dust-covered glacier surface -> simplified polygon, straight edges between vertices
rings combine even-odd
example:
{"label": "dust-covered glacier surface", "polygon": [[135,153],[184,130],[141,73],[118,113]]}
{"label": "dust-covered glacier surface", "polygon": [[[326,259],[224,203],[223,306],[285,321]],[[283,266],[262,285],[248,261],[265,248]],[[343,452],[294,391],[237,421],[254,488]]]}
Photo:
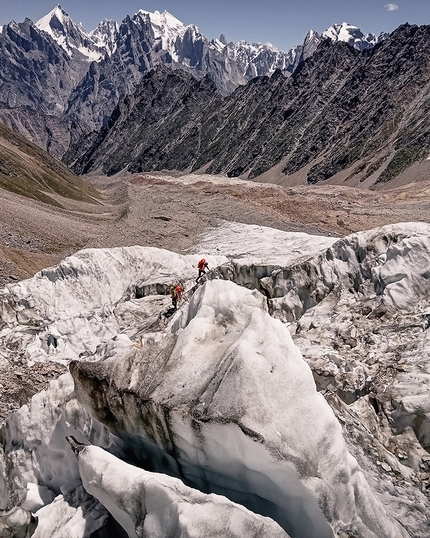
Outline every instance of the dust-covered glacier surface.
{"label": "dust-covered glacier surface", "polygon": [[[0,294],[0,360],[12,367],[17,354],[30,366],[39,362],[60,362],[71,369],[6,419],[0,429],[0,536],[54,537],[152,536],[285,536],[309,538],[340,537],[428,537],[429,529],[430,368],[428,359],[430,226],[422,223],[404,223],[362,232],[340,239],[281,231],[227,222],[203,237],[193,254],[185,256],[155,248],[139,247],[83,250],[26,281],[7,286]],[[168,286],[180,283],[185,289],[177,311],[172,308]],[[197,261],[205,256],[211,269],[199,284],[195,284]]]}

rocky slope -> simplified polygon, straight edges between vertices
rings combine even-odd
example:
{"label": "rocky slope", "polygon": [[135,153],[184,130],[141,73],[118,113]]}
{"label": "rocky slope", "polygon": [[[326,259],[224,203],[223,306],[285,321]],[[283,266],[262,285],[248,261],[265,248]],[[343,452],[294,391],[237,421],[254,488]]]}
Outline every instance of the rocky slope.
{"label": "rocky slope", "polygon": [[[223,102],[213,82],[207,76],[202,80],[197,80],[190,74],[181,70],[172,70],[165,66],[160,66],[156,70],[144,75],[138,90],[123,101],[114,111],[106,127],[96,137],[94,134],[80,141],[78,146],[71,148],[64,157],[65,161],[80,174],[99,169],[101,173],[114,174],[123,170],[137,171],[158,168],[172,170],[178,168],[178,161],[183,164],[192,162],[207,142],[201,135],[203,117],[213,117]],[[82,155],[83,151],[88,145],[89,149]],[[154,160],[158,163],[155,167]]]}
{"label": "rocky slope", "polygon": [[38,200],[48,204],[60,207],[64,207],[59,200],[59,196],[66,199],[90,203],[98,203],[100,196],[95,189],[74,174],[61,162],[50,156],[39,147],[32,143],[22,136],[13,132],[0,122],[0,187],[6,190],[34,200]]}
{"label": "rocky slope", "polygon": [[[183,106],[179,88],[175,119],[182,127],[182,137],[170,139],[172,120],[171,106],[159,110],[158,122],[146,126],[145,136],[139,137],[135,116],[149,108],[147,93],[165,75],[157,71],[144,78],[134,97],[117,108],[92,148],[76,160],[80,148],[74,148],[65,158],[66,162],[75,164],[75,171],[79,173],[99,170],[111,175],[122,169],[132,172],[168,168],[182,170],[198,170],[204,167],[207,172],[254,179],[277,166],[285,181],[290,177],[305,177],[309,184],[329,179],[368,184],[387,182],[428,156],[427,143],[429,125],[423,112],[429,105],[429,84],[428,69],[430,57],[429,37],[430,27],[403,25],[374,49],[360,52],[343,43],[321,42],[316,52],[299,66],[291,78],[278,71],[271,77],[256,78],[221,101],[215,93],[197,114],[188,118],[188,108]],[[133,139],[133,151],[126,151],[124,141]],[[199,103],[199,89],[196,85],[192,99]],[[194,154],[182,150],[188,146],[194,146]]]}

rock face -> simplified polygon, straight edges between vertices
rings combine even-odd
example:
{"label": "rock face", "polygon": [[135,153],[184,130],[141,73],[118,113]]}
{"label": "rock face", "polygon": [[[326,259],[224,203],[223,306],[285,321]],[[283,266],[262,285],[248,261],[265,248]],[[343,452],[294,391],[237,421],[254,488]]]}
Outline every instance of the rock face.
{"label": "rock face", "polygon": [[[222,101],[213,82],[207,77],[201,80],[195,79],[192,75],[181,70],[172,70],[165,66],[160,66],[156,70],[144,75],[138,90],[118,105],[105,129],[101,131],[95,139],[88,138],[84,143],[69,150],[64,158],[79,174],[99,169],[104,173],[116,173],[128,167],[130,171],[139,171],[157,168],[176,169],[178,161],[185,163],[194,160],[196,153],[205,141],[200,135],[201,117],[212,116]],[[82,156],[82,150],[91,142],[90,148]],[[116,144],[121,140],[121,145]]]}
{"label": "rock face", "polygon": [[[188,109],[182,106],[180,91],[175,119],[182,127],[183,135],[170,141],[172,115],[170,106],[159,110],[159,121],[147,129],[141,139],[136,138],[135,112],[126,104],[119,107],[110,118],[108,126],[89,150],[87,145],[76,146],[65,159],[67,163],[77,163],[75,169],[78,173],[100,170],[108,174],[116,173],[128,161],[127,171],[160,170],[167,166],[179,170],[199,170],[204,167],[207,172],[254,179],[277,165],[287,177],[302,172],[310,184],[338,176],[344,180],[354,177],[357,184],[364,181],[368,184],[386,182],[404,171],[414,163],[427,158],[428,123],[421,113],[428,105],[429,84],[428,69],[430,55],[429,38],[430,28],[404,25],[373,49],[360,52],[343,43],[321,42],[317,50],[289,77],[279,70],[271,77],[256,78],[221,101],[215,94],[200,112],[189,117]],[[146,96],[153,81],[147,76],[133,98],[133,105],[138,111],[149,106],[139,96]],[[126,154],[122,148],[130,137],[134,139],[133,149]],[[192,99],[199,103],[200,88],[196,87]],[[181,151],[184,146],[194,146],[193,154]],[[122,160],[114,162],[117,152]],[[160,75],[156,71],[153,76],[156,81]],[[165,152],[173,157],[167,162]],[[81,158],[75,158],[80,150]]]}
{"label": "rock face", "polygon": [[0,119],[5,123],[54,155],[60,158],[71,141],[68,125],[61,119],[67,101],[73,89],[80,80],[88,66],[82,58],[72,58],[48,35],[38,29],[28,18],[25,22],[18,24],[14,22],[2,27],[0,35],[0,62],[2,74],[2,84],[0,88]]}
{"label": "rock face", "polygon": [[[0,329],[2,361],[11,361],[17,353],[28,361],[69,362],[72,375],[66,374],[6,420],[0,431],[0,509],[8,511],[0,524],[9,524],[10,511],[17,507],[24,526],[32,524],[26,510],[35,510],[40,522],[35,537],[53,538],[58,523],[83,537],[89,532],[107,532],[119,523],[129,536],[147,536],[156,529],[160,536],[201,534],[205,523],[209,537],[242,531],[245,526],[253,533],[295,537],[354,536],[366,538],[428,537],[428,385],[429,372],[425,362],[428,322],[429,295],[427,290],[430,226],[418,222],[379,228],[337,240],[243,226],[225,226],[206,236],[203,251],[187,257],[157,249],[137,247],[82,251],[29,280],[5,287],[0,298],[2,325]],[[186,290],[178,311],[171,310],[167,286],[180,280]],[[195,287],[195,267],[203,252],[212,271]],[[56,351],[47,347],[48,335],[57,337]],[[169,505],[169,518],[153,517]],[[230,259],[214,256],[220,246]],[[208,511],[225,515],[215,521]],[[266,249],[276,236],[276,249]],[[66,436],[75,438],[69,446]]]}

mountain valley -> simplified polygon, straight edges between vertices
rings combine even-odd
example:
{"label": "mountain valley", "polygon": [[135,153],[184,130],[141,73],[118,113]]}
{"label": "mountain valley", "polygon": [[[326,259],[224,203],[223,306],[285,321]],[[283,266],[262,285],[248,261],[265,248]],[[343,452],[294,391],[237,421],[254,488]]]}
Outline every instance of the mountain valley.
{"label": "mountain valley", "polygon": [[[365,35],[357,28],[346,23],[332,26],[321,35],[311,30],[301,44],[286,52],[279,51],[271,44],[228,43],[223,35],[217,40],[207,40],[194,25],[184,25],[168,13],[151,13],[141,10],[132,17],[127,16],[120,25],[113,21],[103,20],[94,31],[87,33],[80,26],[75,24],[61,7],[57,7],[35,24],[28,19],[23,23],[12,22],[2,28],[0,35],[0,60],[2,64],[3,82],[0,92],[0,120],[39,145],[54,156],[64,159],[69,165],[100,140],[99,130],[104,131],[118,114],[115,110],[119,102],[140,91],[143,76],[161,66],[184,70],[199,80],[209,76],[217,90],[216,102],[212,108],[212,115],[220,117],[205,136],[209,126],[203,126],[199,159],[206,167],[218,144],[217,137],[220,130],[231,130],[231,125],[222,123],[224,113],[220,100],[257,77],[270,76],[279,69],[288,79],[302,62],[312,57],[321,44],[328,42],[334,45],[347,43],[351,50],[366,52],[388,39],[386,33],[377,37],[371,34]],[[169,165],[173,168],[187,168],[195,164],[171,158]],[[280,112],[284,122],[293,111],[288,104],[281,104]],[[193,136],[193,128],[199,132],[200,119],[196,118],[187,129]],[[258,144],[265,143],[264,138],[248,153],[256,155],[260,150]],[[279,160],[276,155],[268,159],[266,169]],[[155,157],[150,163],[151,168],[162,166]],[[14,75],[17,63],[21,72],[18,82]],[[189,91],[192,96],[196,83],[190,79]],[[159,110],[160,122],[170,108]],[[241,158],[239,154],[228,157],[229,161]],[[235,107],[237,102],[233,99],[226,107]],[[235,100],[247,99],[239,92]],[[241,136],[253,137],[252,132],[244,132]],[[249,107],[244,107],[244,117],[250,113]],[[79,168],[90,168],[90,163],[83,163]],[[220,163],[215,169],[225,168],[225,163]],[[156,148],[150,148],[150,154],[156,154]],[[275,118],[275,129],[280,119]],[[208,118],[210,126],[214,119]],[[243,170],[240,163],[236,169]],[[288,101],[288,86],[285,94]],[[273,127],[268,133],[273,135]]]}

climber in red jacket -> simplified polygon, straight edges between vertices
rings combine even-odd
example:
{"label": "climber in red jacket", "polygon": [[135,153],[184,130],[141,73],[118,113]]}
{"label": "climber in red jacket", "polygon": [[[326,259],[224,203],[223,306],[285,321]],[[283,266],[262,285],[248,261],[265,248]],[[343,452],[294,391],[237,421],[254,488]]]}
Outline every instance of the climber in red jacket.
{"label": "climber in red jacket", "polygon": [[197,284],[203,274],[206,274],[206,269],[208,269],[208,264],[205,259],[201,259],[198,264],[197,266],[198,270],[198,276],[196,280],[196,282]]}

